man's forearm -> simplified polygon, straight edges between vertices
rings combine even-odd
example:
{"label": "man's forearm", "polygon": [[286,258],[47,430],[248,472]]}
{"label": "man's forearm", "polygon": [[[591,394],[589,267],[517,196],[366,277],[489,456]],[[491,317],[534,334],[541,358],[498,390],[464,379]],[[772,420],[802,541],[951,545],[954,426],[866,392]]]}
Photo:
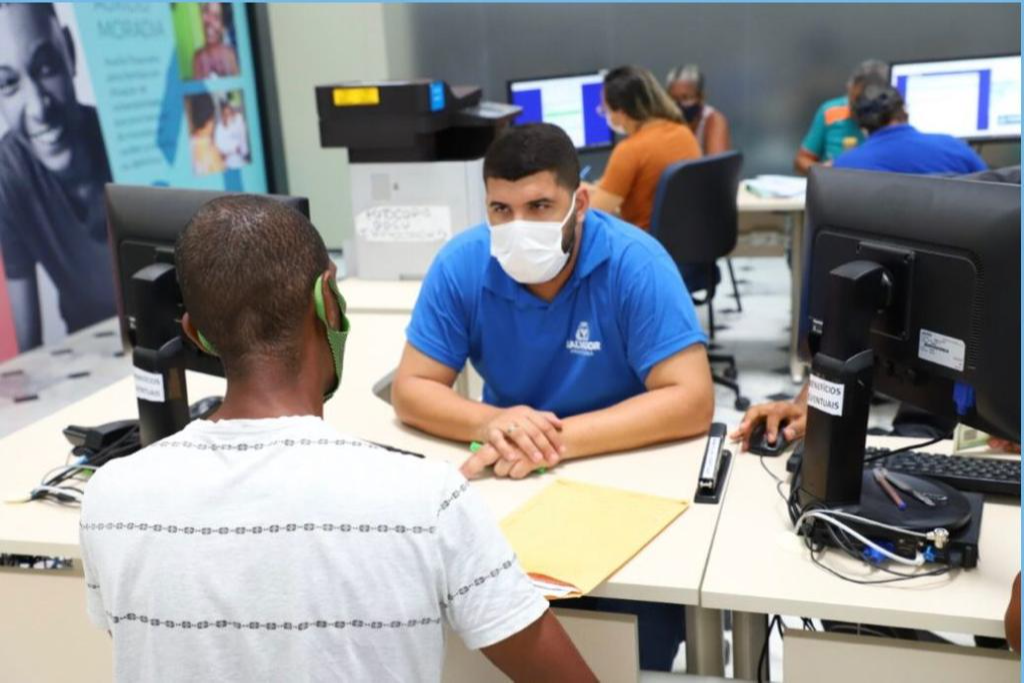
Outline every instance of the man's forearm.
{"label": "man's forearm", "polygon": [[633,449],[652,444],[695,436],[708,431],[713,415],[713,397],[681,386],[670,386],[646,392],[628,399],[608,408],[563,419],[563,438],[567,448],[565,458],[574,458]]}
{"label": "man's forearm", "polygon": [[392,401],[397,415],[403,423],[434,435],[457,441],[469,441],[480,439],[479,427],[491,420],[500,410],[492,406],[462,397],[450,387],[435,381],[414,377],[408,377],[396,381],[392,388]]}

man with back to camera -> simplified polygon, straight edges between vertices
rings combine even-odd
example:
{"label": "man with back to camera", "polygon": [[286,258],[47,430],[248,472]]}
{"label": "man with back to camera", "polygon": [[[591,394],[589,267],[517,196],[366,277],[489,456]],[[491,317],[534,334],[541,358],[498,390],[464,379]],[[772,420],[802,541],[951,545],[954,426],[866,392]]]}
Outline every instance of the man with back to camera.
{"label": "man with back to camera", "polygon": [[904,101],[900,91],[888,84],[868,84],[854,102],[854,119],[869,137],[861,145],[842,154],[834,162],[835,168],[843,168],[915,174],[953,174],[957,175],[977,173],[987,169],[986,164],[966,143],[950,135],[922,133],[909,124]]}
{"label": "man with back to camera", "polygon": [[107,239],[103,186],[111,177],[96,110],[77,101],[73,80],[77,64],[70,32],[59,24],[53,4],[23,5],[1,3],[0,8],[0,114],[9,129],[0,141],[0,242],[19,350],[25,351],[42,343],[42,322],[36,266],[41,265],[58,289],[60,314],[71,333],[115,314],[113,271]]}
{"label": "man with back to camera", "polygon": [[445,463],[396,454],[335,431],[322,420],[323,405],[341,381],[344,343],[349,328],[325,244],[307,219],[292,209],[267,198],[239,195],[213,200],[198,211],[179,239],[174,257],[186,310],[181,324],[190,340],[220,355],[228,385],[224,402],[209,420],[195,420],[180,432],[98,471],[87,484],[81,518],[81,543],[90,619],[113,636],[116,679],[131,682],[294,680],[440,681],[444,649],[444,622],[515,681],[595,680],[543,598],[526,578],[489,512],[463,478]]}
{"label": "man with back to camera", "polygon": [[794,160],[794,167],[797,173],[805,176],[813,165],[820,163],[830,165],[839,155],[861,143],[865,137],[852,115],[852,106],[865,86],[870,83],[880,84],[887,83],[889,68],[886,63],[873,59],[864,61],[855,68],[846,83],[846,95],[828,100],[819,107],[812,120],[811,126],[804,138]]}
{"label": "man with back to camera", "polygon": [[[713,412],[713,393],[703,333],[675,263],[656,240],[609,214],[589,209],[588,190],[580,187],[579,164],[572,142],[561,129],[548,123],[513,128],[491,144],[484,161],[488,222],[458,235],[441,250],[428,272],[414,310],[392,395],[397,415],[405,423],[444,438],[486,444],[462,466],[470,478],[491,465],[496,476],[524,477],[536,468],[553,466],[562,460],[619,451],[705,433]],[[452,389],[453,381],[468,359],[485,381],[483,403],[461,397]]]}
{"label": "man with back to camera", "polygon": [[[921,133],[908,124],[903,98],[897,89],[887,84],[870,83],[864,87],[854,104],[854,114],[857,122],[870,136],[863,144],[842,154],[832,164],[837,168],[925,175],[932,174],[962,175],[965,179],[971,179],[1020,184],[1019,167],[990,172],[982,159],[962,141],[949,135]],[[780,432],[790,442],[803,437],[806,429],[808,388],[806,382],[794,401],[775,401],[751,406],[732,436],[748,445],[747,441],[755,425],[763,419],[766,425],[765,436],[773,444]],[[901,405],[894,419],[893,435],[924,438],[936,438],[951,433],[957,421],[936,416],[909,405]],[[802,309],[806,309],[809,291],[805,287],[801,294]]]}
{"label": "man with back to camera", "polygon": [[[676,265],[655,238],[608,214],[589,208],[589,192],[580,186],[578,157],[570,138],[558,127],[545,123],[512,128],[492,144],[483,160],[488,222],[456,236],[439,252],[423,284],[407,333],[408,341],[392,387],[392,398],[398,417],[407,424],[448,439],[486,444],[463,464],[462,472],[471,478],[491,466],[496,476],[517,478],[567,459],[621,451],[707,432],[715,405],[704,335]],[[682,606],[633,601],[581,598],[572,607],[638,614],[642,669],[669,670],[685,630]],[[486,382],[482,402],[462,398],[451,387],[467,358]]]}

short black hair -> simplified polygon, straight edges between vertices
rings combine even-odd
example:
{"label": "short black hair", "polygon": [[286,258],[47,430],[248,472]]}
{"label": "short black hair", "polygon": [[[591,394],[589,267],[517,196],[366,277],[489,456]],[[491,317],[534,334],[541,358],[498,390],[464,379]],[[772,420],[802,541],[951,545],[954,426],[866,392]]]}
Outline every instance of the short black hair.
{"label": "short black hair", "polygon": [[194,130],[198,130],[207,124],[210,120],[214,118],[215,112],[214,102],[212,96],[208,93],[203,93],[189,97],[191,119],[192,125]]}
{"label": "short black hair", "polygon": [[888,84],[868,83],[855,101],[853,109],[854,117],[858,125],[870,134],[894,122],[900,122],[905,119],[904,101],[900,91]]}
{"label": "short black hair", "polygon": [[544,171],[554,172],[557,183],[571,192],[576,190],[580,183],[580,165],[575,147],[567,134],[560,127],[544,122],[513,127],[497,137],[491,144],[486,153],[483,166],[484,181],[490,178],[496,178],[513,181]]}
{"label": "short black hair", "polygon": [[291,207],[269,198],[252,195],[229,195],[206,203],[196,213],[178,239],[175,251],[176,272],[185,306],[195,326],[216,349],[224,364],[227,377],[247,372],[249,361],[256,358],[276,360],[291,368],[298,368],[303,319],[312,304],[313,283],[331,264],[322,238],[307,218]]}

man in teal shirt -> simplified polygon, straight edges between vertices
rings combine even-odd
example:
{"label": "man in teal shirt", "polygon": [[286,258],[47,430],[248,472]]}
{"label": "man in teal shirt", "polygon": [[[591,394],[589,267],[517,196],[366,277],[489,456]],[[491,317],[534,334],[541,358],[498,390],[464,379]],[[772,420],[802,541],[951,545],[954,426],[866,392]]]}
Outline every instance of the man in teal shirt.
{"label": "man in teal shirt", "polygon": [[848,94],[825,101],[816,111],[810,127],[802,142],[794,161],[795,170],[802,175],[806,175],[812,166],[819,163],[829,164],[844,151],[858,145],[865,137],[851,114],[851,105],[868,83],[886,84],[888,79],[888,65],[878,60],[871,59],[863,62],[855,68],[846,85]]}

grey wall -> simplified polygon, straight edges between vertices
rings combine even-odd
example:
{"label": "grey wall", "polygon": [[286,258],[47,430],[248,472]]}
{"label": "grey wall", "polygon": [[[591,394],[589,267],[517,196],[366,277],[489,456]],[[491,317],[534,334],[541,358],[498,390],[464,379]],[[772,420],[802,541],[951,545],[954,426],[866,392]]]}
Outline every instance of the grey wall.
{"label": "grey wall", "polygon": [[268,124],[279,129],[288,193],[309,197],[313,221],[323,236],[328,248],[341,248],[352,232],[352,217],[347,150],[340,148],[323,149],[320,145],[314,91],[316,86],[347,80],[385,79],[389,78],[383,8],[381,3],[325,4],[271,3],[267,9],[278,112],[267,114]]}
{"label": "grey wall", "polygon": [[[387,32],[390,78],[422,76],[482,85],[488,99],[504,100],[507,79],[593,70],[630,62],[646,66],[662,79],[672,64],[697,61],[706,72],[708,100],[730,117],[734,144],[746,154],[744,174],[790,172],[792,158],[816,107],[825,99],[841,94],[849,70],[862,59],[911,60],[1015,52],[1020,48],[1020,6],[1007,4],[815,5],[516,4],[425,4],[385,7],[386,26],[401,25],[401,31]],[[1019,144],[984,150],[991,163],[1019,163]]]}

